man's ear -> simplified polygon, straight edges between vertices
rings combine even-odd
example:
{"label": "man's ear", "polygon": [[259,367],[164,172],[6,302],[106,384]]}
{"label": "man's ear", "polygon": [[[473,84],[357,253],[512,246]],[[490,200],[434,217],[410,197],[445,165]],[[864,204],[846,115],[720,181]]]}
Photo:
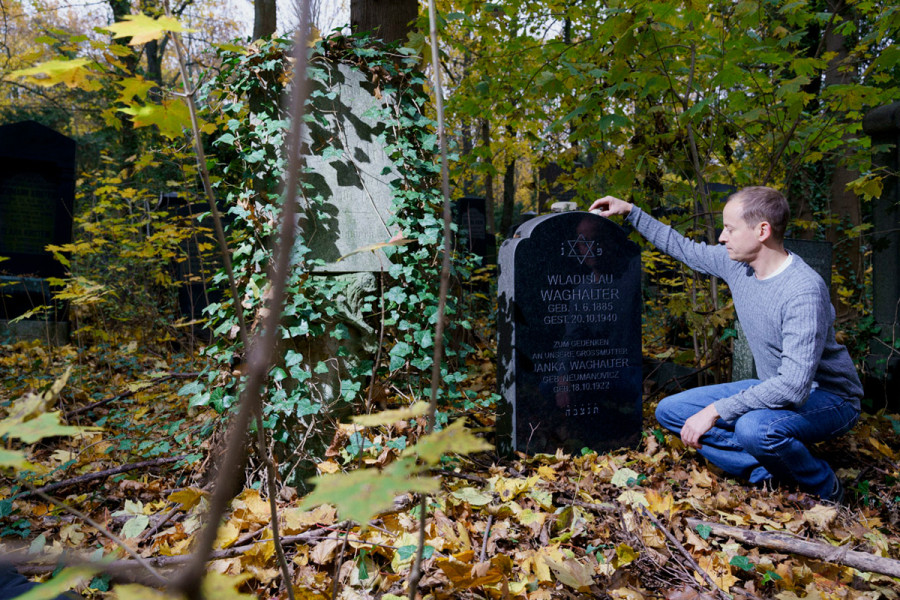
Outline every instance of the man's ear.
{"label": "man's ear", "polygon": [[766,221],[762,221],[757,224],[757,237],[760,242],[764,242],[770,238],[772,234],[772,229],[770,224]]}

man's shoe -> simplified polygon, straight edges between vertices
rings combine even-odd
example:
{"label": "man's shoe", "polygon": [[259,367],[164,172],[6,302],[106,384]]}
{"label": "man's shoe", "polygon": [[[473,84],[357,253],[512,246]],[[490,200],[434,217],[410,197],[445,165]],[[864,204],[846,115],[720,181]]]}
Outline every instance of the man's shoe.
{"label": "man's shoe", "polygon": [[820,498],[824,501],[837,505],[842,503],[844,495],[844,488],[839,478],[835,474],[832,491],[826,496],[824,495]]}

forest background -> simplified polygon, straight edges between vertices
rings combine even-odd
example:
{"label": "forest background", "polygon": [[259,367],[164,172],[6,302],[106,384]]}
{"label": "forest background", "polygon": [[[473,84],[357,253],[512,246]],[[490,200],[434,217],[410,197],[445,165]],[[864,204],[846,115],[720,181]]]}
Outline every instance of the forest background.
{"label": "forest background", "polygon": [[[407,242],[387,247],[399,265],[364,302],[379,331],[379,346],[339,374],[341,392],[327,403],[306,392],[330,367],[282,345],[271,367],[247,350],[272,312],[276,227],[294,168],[285,156],[293,119],[286,99],[306,57],[290,59],[293,44],[278,37],[273,3],[257,2],[252,36],[242,39],[225,3],[196,1],[173,5],[108,1],[69,11],[51,2],[4,3],[2,123],[33,119],[75,138],[79,144],[75,242],[51,249],[70,271],[57,285],[56,300],[68,302],[75,329],[69,346],[5,342],[2,347],[5,465],[2,536],[25,572],[48,576],[62,556],[94,561],[56,574],[45,595],[76,584],[89,596],[158,597],[134,580],[177,593],[304,597],[659,597],[897,597],[889,568],[846,563],[850,550],[889,561],[898,557],[898,420],[883,397],[867,397],[867,416],[841,444],[824,448],[850,485],[847,507],[827,507],[793,490],[753,490],[714,472],[655,424],[650,415],[661,390],[649,380],[642,446],[604,455],[499,458],[490,451],[495,403],[494,293],[469,293],[468,285],[494,277],[464,255],[445,253],[441,208],[444,196],[481,195],[489,201],[488,227],[501,242],[522,212],[545,212],[553,191],[569,190],[583,209],[600,194],[616,194],[663,214],[684,233],[713,242],[720,203],[710,184],[772,184],[785,191],[794,212],[790,235],[834,243],[833,293],[839,333],[865,377],[873,344],[894,352],[893,340],[881,340],[872,316],[870,211],[890,174],[872,161],[879,150],[861,130],[864,113],[898,99],[898,7],[886,2],[536,3],[443,2],[408,26],[409,1],[390,8],[354,3],[355,15],[375,15],[392,47],[361,36],[328,35],[328,4],[313,10],[323,25],[308,41],[311,64],[324,58],[354,64],[405,111],[393,123],[395,164],[404,167],[395,210]],[[651,282],[644,305],[644,356],[685,367],[702,382],[728,378],[733,315],[726,291],[645,247],[642,262]],[[218,243],[214,232],[166,212],[159,198],[171,194],[219,202],[232,219],[227,242],[232,267],[209,279],[210,288],[229,289],[207,314],[212,337],[178,314],[172,264],[184,260],[182,241],[199,233],[211,261]],[[282,278],[287,301],[281,335],[316,347],[344,337],[332,299],[338,290],[308,277],[301,259]],[[733,530],[717,541],[722,523],[813,539],[844,551],[810,557],[794,547],[762,550]],[[231,429],[247,379],[263,402],[244,414],[252,435]],[[227,449],[256,447],[229,470]],[[434,69],[436,59],[445,85],[436,103]],[[449,169],[441,185],[442,144],[449,146]],[[215,577],[194,576],[209,560]],[[393,412],[346,422],[383,407]],[[428,35],[432,22],[441,53]]]}

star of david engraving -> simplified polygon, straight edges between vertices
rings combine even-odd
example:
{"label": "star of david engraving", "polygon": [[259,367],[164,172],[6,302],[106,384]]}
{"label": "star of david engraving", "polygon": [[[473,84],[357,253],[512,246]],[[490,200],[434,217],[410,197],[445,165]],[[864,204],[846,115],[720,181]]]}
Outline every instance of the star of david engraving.
{"label": "star of david engraving", "polygon": [[[586,258],[591,258],[595,257],[593,249],[595,241],[586,239],[583,234],[581,234],[574,240],[568,240],[567,242],[570,248],[569,257],[576,257],[581,265]],[[581,250],[575,248],[580,244],[581,246]]]}

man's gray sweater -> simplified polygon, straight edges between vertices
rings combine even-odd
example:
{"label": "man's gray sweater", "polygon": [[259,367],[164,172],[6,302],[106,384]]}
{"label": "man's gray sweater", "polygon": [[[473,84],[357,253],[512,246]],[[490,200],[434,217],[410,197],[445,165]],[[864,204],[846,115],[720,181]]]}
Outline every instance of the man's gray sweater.
{"label": "man's gray sweater", "polygon": [[788,267],[779,274],[763,280],[758,279],[749,265],[730,259],[724,246],[693,242],[634,206],[627,219],[654,246],[695,270],[724,280],[730,289],[738,319],[747,338],[761,382],[735,395],[714,403],[721,418],[729,422],[752,410],[789,408],[805,404],[814,383],[820,390],[833,393],[851,403],[859,410],[863,391],[854,365],[845,347],[836,342],[833,326],[835,314],[826,285],[820,276],[796,254]]}

